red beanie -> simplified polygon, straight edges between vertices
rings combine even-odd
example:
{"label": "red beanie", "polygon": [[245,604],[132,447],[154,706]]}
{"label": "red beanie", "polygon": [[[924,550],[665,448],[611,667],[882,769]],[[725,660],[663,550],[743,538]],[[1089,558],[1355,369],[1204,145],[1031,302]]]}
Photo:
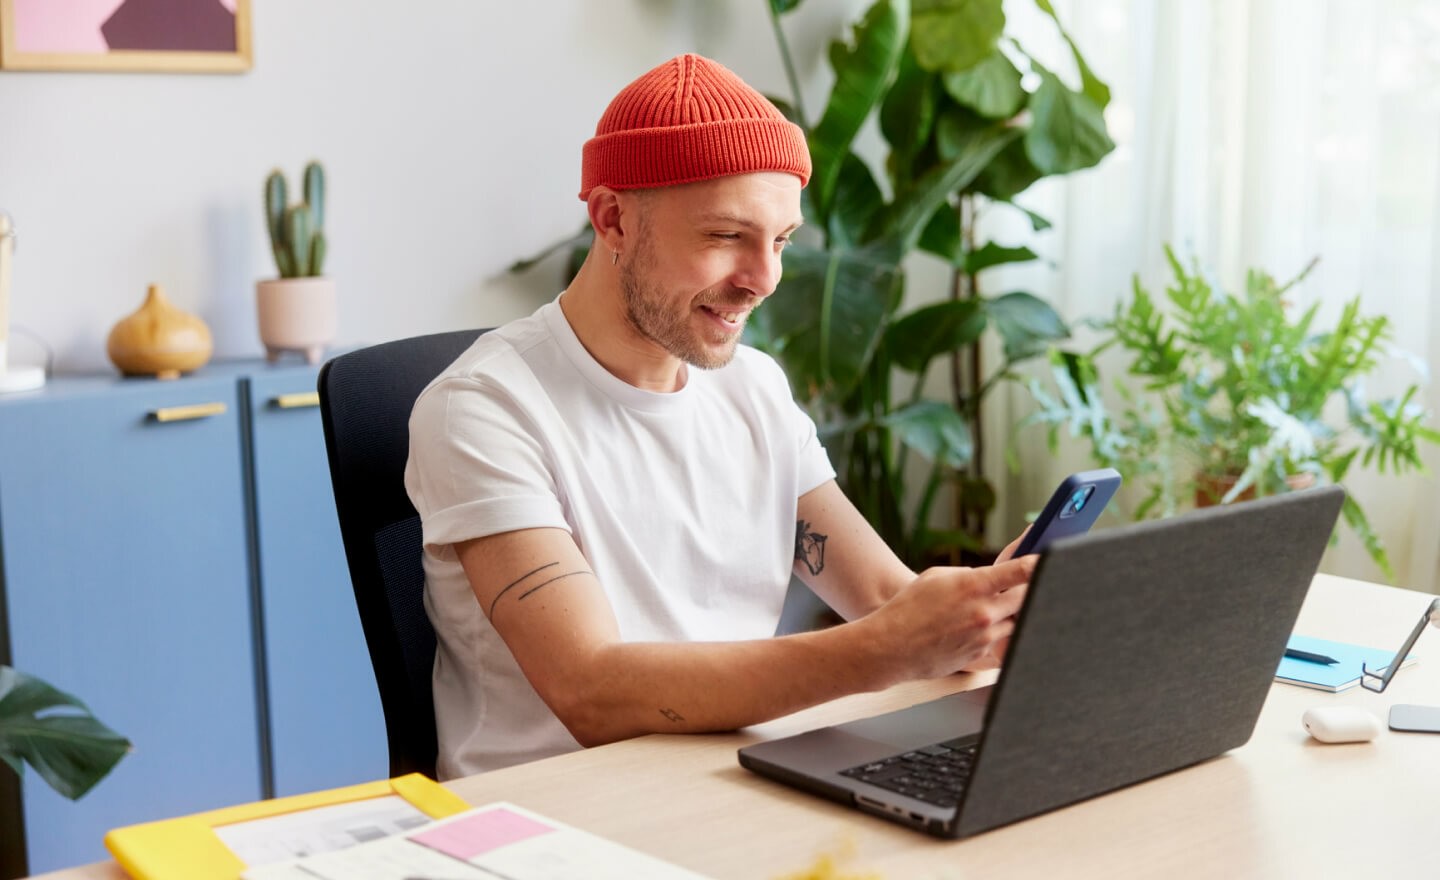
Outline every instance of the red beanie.
{"label": "red beanie", "polygon": [[614,98],[597,125],[596,134],[583,147],[581,199],[587,199],[592,188],[600,184],[619,190],[662,187],[751,172],[773,171],[793,173],[807,184],[812,168],[802,128],[787,120],[774,105],[722,65],[698,55],[685,54],[665,62],[636,79]]}

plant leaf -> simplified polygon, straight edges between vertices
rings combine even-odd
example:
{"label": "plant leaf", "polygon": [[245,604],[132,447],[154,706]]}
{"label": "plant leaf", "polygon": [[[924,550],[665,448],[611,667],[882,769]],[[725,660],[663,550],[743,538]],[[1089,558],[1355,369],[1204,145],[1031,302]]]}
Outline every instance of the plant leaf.
{"label": "plant leaf", "polygon": [[[977,177],[972,186],[973,190],[997,201],[1009,201],[1027,189],[1044,175],[1029,158],[1024,141],[1017,139],[1006,146],[983,170]],[[1031,225],[1037,231],[1050,227],[1049,222],[1030,213]],[[1037,219],[1044,225],[1036,225]]]}
{"label": "plant leaf", "polygon": [[965,258],[961,233],[959,211],[947,202],[940,205],[927,223],[918,242],[918,248],[942,258],[955,267],[963,267]]}
{"label": "plant leaf", "polygon": [[1111,96],[1110,88],[1096,77],[1086,62],[1074,41],[1061,23],[1055,10],[1049,0],[1036,0],[1037,6],[1051,18],[1070,48],[1081,78],[1082,92],[1103,110],[1109,103]]}
{"label": "plant leaf", "polygon": [[587,220],[580,229],[574,234],[551,244],[532,256],[515,261],[508,267],[506,271],[513,274],[527,271],[562,249],[588,249],[593,239],[593,228]]}
{"label": "plant leaf", "polygon": [[105,776],[131,748],[130,742],[98,721],[80,701],[37,678],[23,674],[7,666],[0,666],[0,756],[17,769],[22,760],[31,765],[52,788],[71,800],[80,798]]}
{"label": "plant leaf", "polygon": [[1005,247],[992,241],[986,243],[980,248],[966,255],[964,262],[964,270],[970,274],[976,274],[985,269],[996,265],[1026,262],[1037,259],[1038,255],[1025,246]]}
{"label": "plant leaf", "polygon": [[919,67],[911,51],[904,51],[901,56],[895,78],[882,103],[879,116],[881,132],[891,149],[889,160],[892,180],[899,182],[908,182],[912,176],[911,166],[915,157],[929,141],[933,130],[940,96],[935,75]]}
{"label": "plant leaf", "polygon": [[897,196],[886,219],[884,234],[867,247],[879,259],[897,262],[900,256],[911,251],[936,210],[948,201],[951,194],[969,184],[1006,144],[1020,135],[1018,130],[1001,125],[995,125],[975,132],[961,145],[955,159],[937,166],[923,176],[910,191]]}
{"label": "plant leaf", "polygon": [[810,186],[812,200],[822,217],[828,217],[840,170],[862,125],[883,96],[898,62],[904,45],[907,5],[903,0],[878,0],[854,29],[852,45],[836,42],[831,44],[830,57],[836,80],[824,113],[808,137],[813,168]]}
{"label": "plant leaf", "polygon": [[1100,107],[1084,94],[1071,91],[1051,72],[1035,65],[1041,76],[1041,84],[1030,100],[1031,124],[1024,138],[1027,155],[1036,168],[1046,175],[1067,173],[1095,165],[1116,147],[1108,134]]}
{"label": "plant leaf", "polygon": [[864,243],[866,232],[884,206],[884,195],[864,161],[851,152],[842,165],[835,189],[827,229],[829,246],[852,250]]}
{"label": "plant leaf", "polygon": [[916,58],[923,68],[933,71],[957,71],[970,69],[994,51],[1005,26],[1005,17],[1001,0],[915,0],[911,38]]}
{"label": "plant leaf", "polygon": [[921,373],[936,356],[957,350],[978,340],[986,327],[987,317],[978,301],[972,299],[945,301],[920,308],[892,323],[885,335],[885,343],[895,365],[914,373]]}
{"label": "plant leaf", "polygon": [[996,199],[999,201],[1003,201],[1009,204],[1026,215],[1031,225],[1033,231],[1039,232],[1052,228],[1053,224],[1045,217],[1037,213],[1015,203],[1008,199]]}
{"label": "plant leaf", "polygon": [[776,15],[786,14],[799,6],[802,0],[770,0],[770,4],[771,8]]}
{"label": "plant leaf", "polygon": [[967,70],[946,73],[942,75],[942,82],[946,91],[953,99],[983,116],[994,119],[1007,119],[1018,113],[1025,103],[1027,95],[1021,86],[1021,74],[999,48]]}
{"label": "plant leaf", "polygon": [[995,325],[1003,341],[1005,357],[1014,362],[1047,352],[1051,342],[1070,337],[1069,329],[1058,313],[1046,302],[1026,292],[1011,292],[997,298],[984,300],[984,310]]}
{"label": "plant leaf", "polygon": [[852,389],[869,367],[891,313],[899,303],[901,276],[897,266],[868,260],[860,251],[822,250],[795,244],[784,253],[784,273],[778,289],[757,313],[765,313],[762,326],[772,345],[783,352],[784,364],[799,398],[809,400],[820,394],[842,397]]}
{"label": "plant leaf", "polygon": [[879,420],[881,424],[891,429],[902,442],[928,459],[958,468],[966,465],[974,453],[968,426],[963,417],[952,407],[938,401],[922,400],[896,409]]}

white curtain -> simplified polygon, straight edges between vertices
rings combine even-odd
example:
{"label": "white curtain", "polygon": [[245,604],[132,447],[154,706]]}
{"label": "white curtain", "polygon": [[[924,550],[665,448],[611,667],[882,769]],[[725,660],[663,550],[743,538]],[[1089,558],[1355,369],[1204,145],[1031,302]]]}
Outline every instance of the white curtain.
{"label": "white curtain", "polygon": [[[1018,201],[1055,221],[1056,229],[1034,237],[1013,213],[997,208],[984,220],[992,236],[1007,243],[1032,242],[1052,264],[994,274],[989,290],[1026,289],[1050,300],[1068,319],[1108,315],[1136,272],[1154,291],[1164,286],[1164,242],[1198,258],[1228,289],[1239,289],[1247,267],[1264,268],[1281,279],[1295,275],[1316,255],[1321,263],[1297,292],[1298,306],[1321,302],[1321,321],[1333,321],[1343,300],[1362,294],[1362,311],[1392,319],[1395,346],[1440,369],[1440,310],[1431,306],[1440,283],[1440,7],[1432,0],[1080,0],[1055,5],[1094,70],[1114,91],[1106,119],[1118,148],[1096,169],[1036,185]],[[1382,477],[1367,471],[1346,481],[1387,546],[1398,584],[1435,592],[1440,561],[1440,488],[1431,476]],[[1039,434],[1016,437],[1011,426],[1031,408],[1026,392],[1014,389],[994,396],[987,424],[989,473],[1005,475],[993,539],[1014,533],[1063,473],[1088,462],[1079,442],[1050,457]],[[1007,3],[1007,13],[1025,48],[1064,71],[1066,48],[1030,2]],[[1328,553],[1322,570],[1351,577],[1383,579],[1362,547],[1342,528],[1342,541]],[[1412,363],[1396,357],[1369,386],[1372,397],[1394,392],[1417,377]],[[1013,443],[1025,468],[1008,475],[1001,455]],[[1425,402],[1440,414],[1440,384],[1431,382]]]}

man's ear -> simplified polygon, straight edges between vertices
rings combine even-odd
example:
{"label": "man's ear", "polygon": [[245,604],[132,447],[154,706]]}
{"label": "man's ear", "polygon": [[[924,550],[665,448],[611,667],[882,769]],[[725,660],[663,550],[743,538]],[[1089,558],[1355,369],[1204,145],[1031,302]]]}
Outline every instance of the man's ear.
{"label": "man's ear", "polygon": [[624,254],[629,244],[627,233],[632,236],[635,230],[638,205],[634,197],[603,186],[595,186],[591,191],[587,200],[587,209],[590,221],[595,233],[595,244],[606,248],[610,253]]}
{"label": "man's ear", "polygon": [[587,198],[587,209],[590,221],[595,233],[595,243],[604,247],[611,252],[623,251],[623,231],[621,225],[621,210],[618,193],[603,186],[595,186]]}

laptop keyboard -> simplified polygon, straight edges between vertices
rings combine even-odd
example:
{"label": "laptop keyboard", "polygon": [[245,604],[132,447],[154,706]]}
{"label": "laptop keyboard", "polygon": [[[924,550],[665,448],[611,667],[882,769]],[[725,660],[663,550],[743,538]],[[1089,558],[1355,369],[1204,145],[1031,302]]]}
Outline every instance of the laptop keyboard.
{"label": "laptop keyboard", "polygon": [[871,762],[842,771],[842,775],[903,795],[944,807],[953,807],[958,805],[970,775],[978,742],[973,736],[936,744]]}

